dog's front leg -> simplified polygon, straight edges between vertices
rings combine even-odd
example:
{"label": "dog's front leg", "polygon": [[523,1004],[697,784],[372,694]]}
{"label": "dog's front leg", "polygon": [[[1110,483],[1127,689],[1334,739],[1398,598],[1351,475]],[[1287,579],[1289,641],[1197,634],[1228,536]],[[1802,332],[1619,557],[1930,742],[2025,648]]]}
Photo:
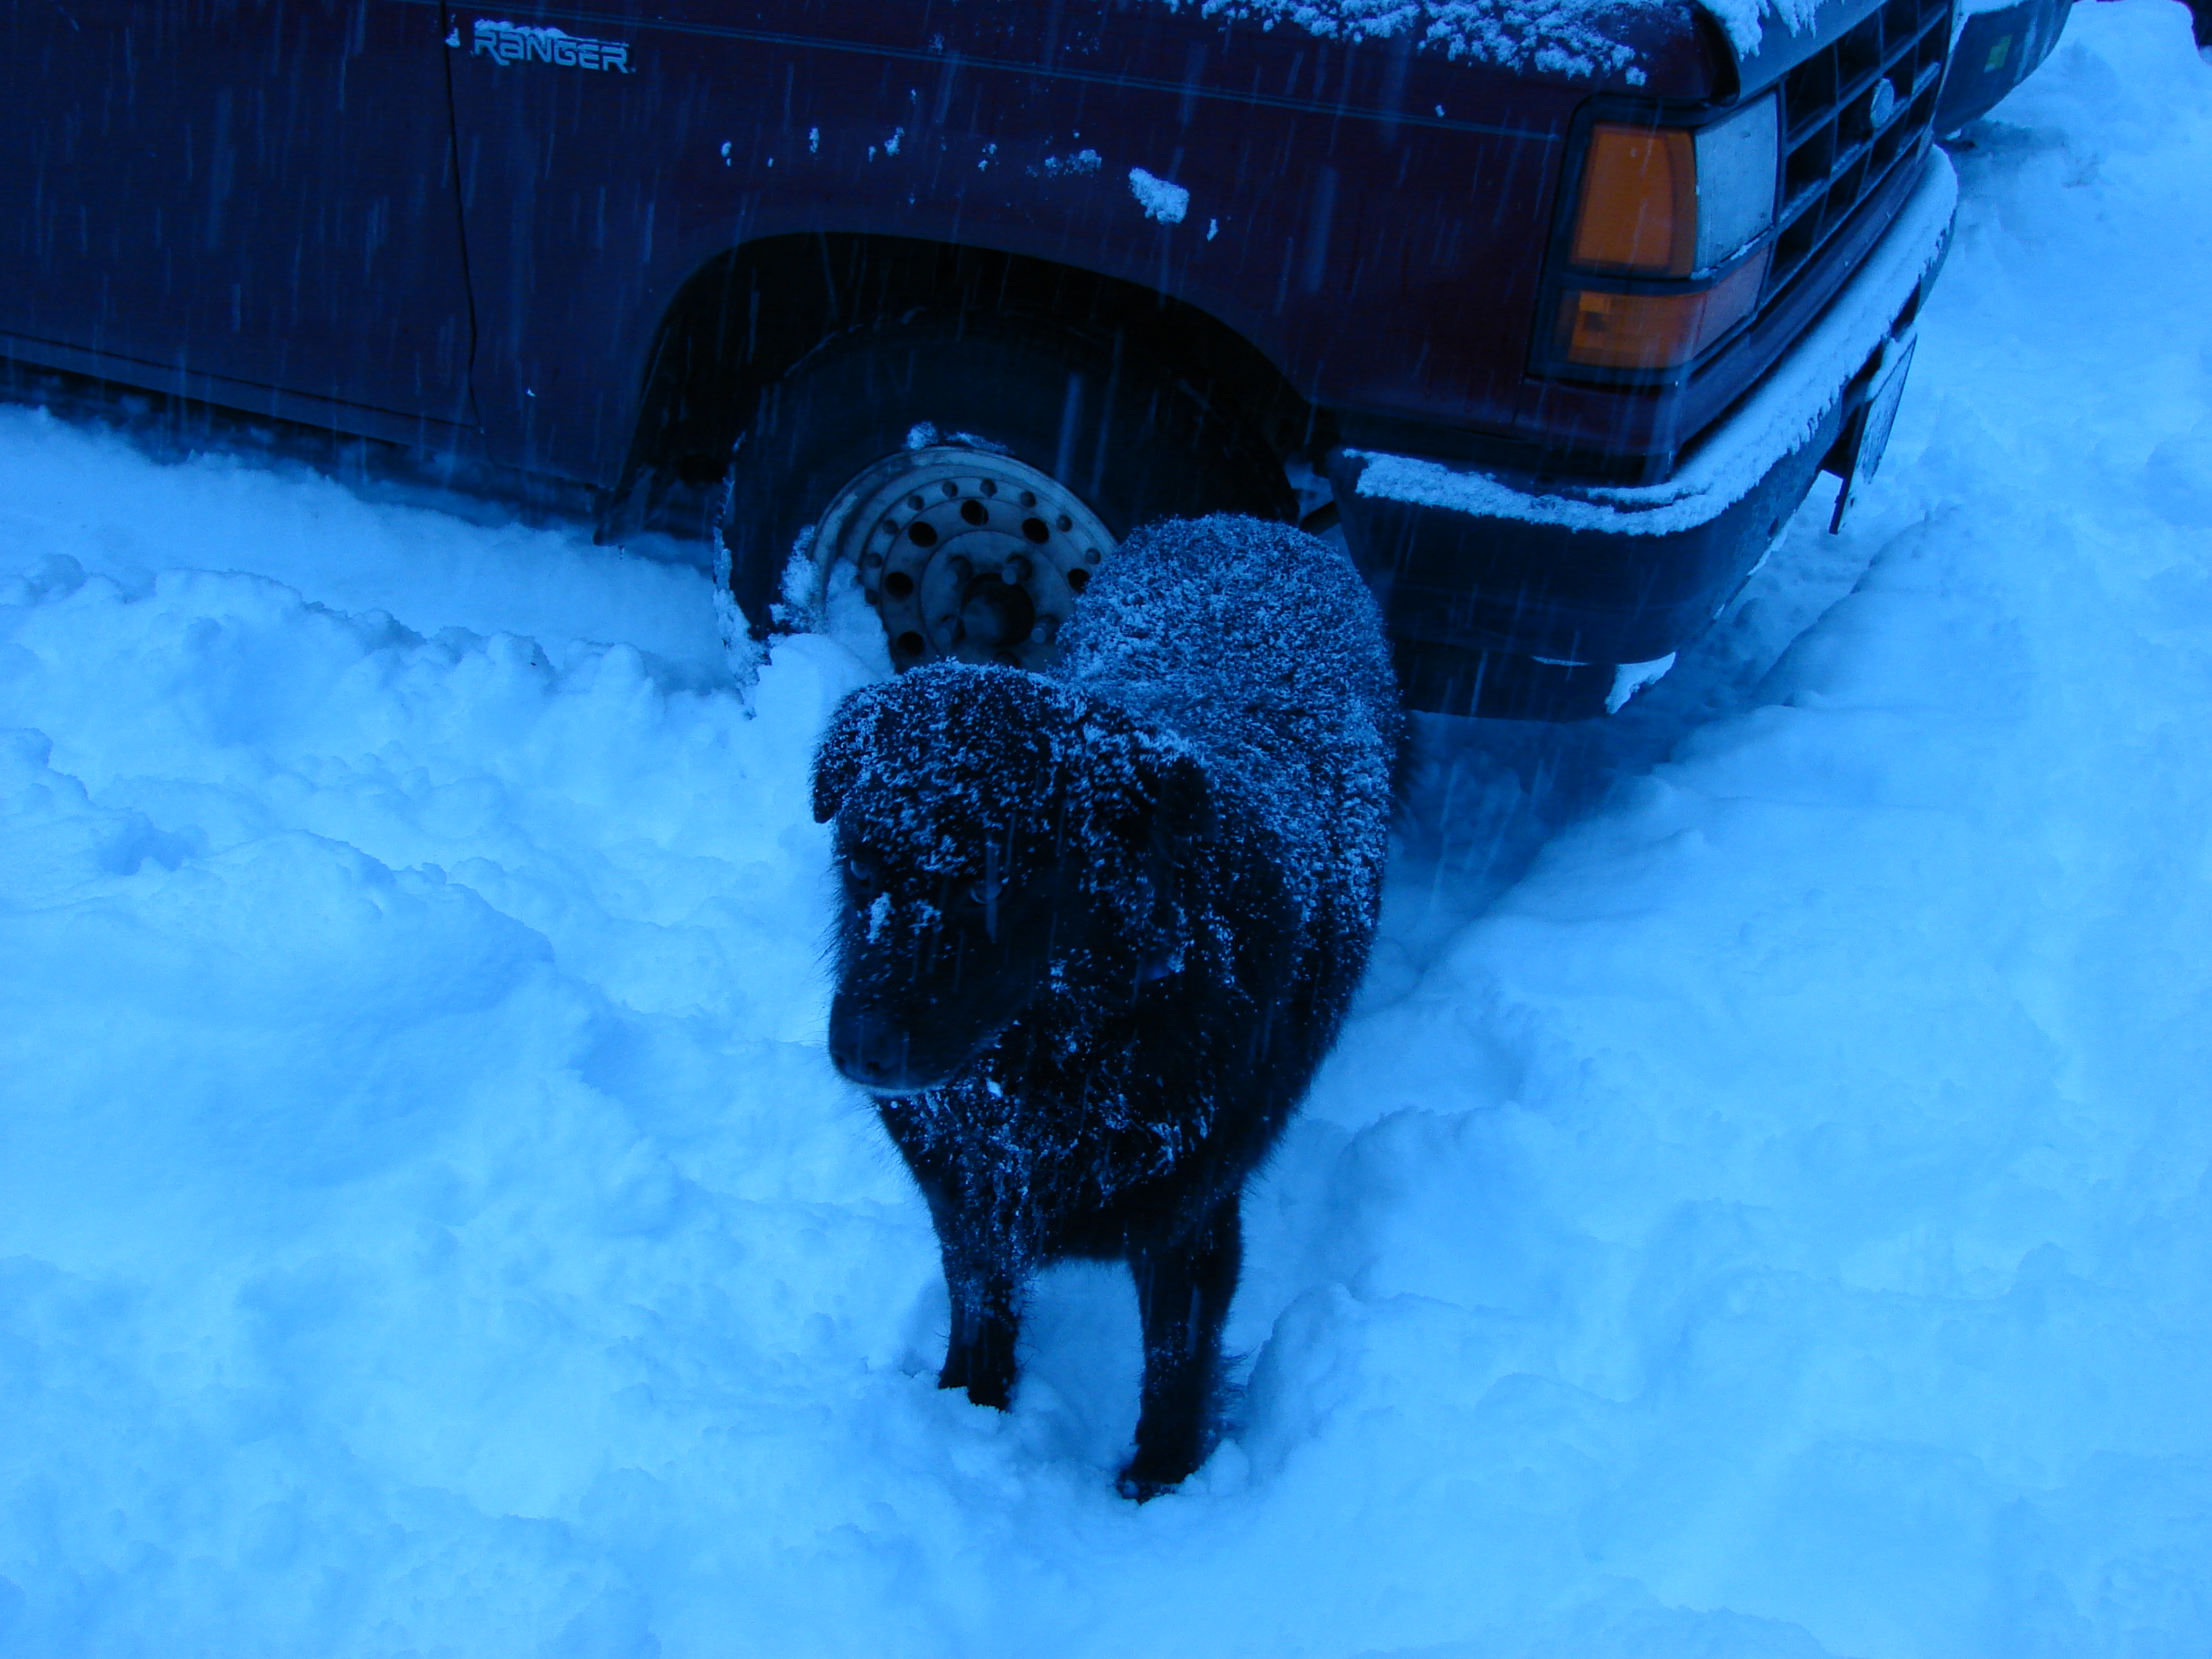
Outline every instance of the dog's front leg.
{"label": "dog's front leg", "polygon": [[1141,1502],[1177,1485],[1198,1467],[1206,1453],[1212,1408],[1219,1374],[1221,1335],[1242,1266],[1240,1197],[1233,1193],[1218,1205],[1210,1218],[1196,1233],[1169,1247],[1139,1247],[1130,1256],[1143,1327],[1145,1362],[1135,1455],[1120,1475],[1119,1491]]}
{"label": "dog's front leg", "polygon": [[973,1403],[1004,1410],[1009,1407],[1016,1373],[1015,1346],[1018,1329],[1018,1285],[1014,1273],[1000,1265],[975,1262],[945,1251],[945,1267],[951,1316],[947,1356],[939,1380],[941,1389],[964,1388]]}

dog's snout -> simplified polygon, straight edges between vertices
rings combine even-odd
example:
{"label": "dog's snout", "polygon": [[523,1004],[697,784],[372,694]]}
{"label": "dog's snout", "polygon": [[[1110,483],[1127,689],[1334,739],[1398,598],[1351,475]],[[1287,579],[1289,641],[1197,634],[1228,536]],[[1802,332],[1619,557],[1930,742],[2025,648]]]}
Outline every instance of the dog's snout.
{"label": "dog's snout", "polygon": [[833,1005],[830,1026],[830,1051],[835,1066],[848,1079],[877,1092],[890,1092],[927,1086],[939,1079],[921,1074],[929,1067],[918,1065],[914,1036],[901,1022],[858,998],[841,994]]}
{"label": "dog's snout", "polygon": [[829,1047],[832,1061],[845,1078],[879,1095],[915,1093],[943,1084],[967,1064],[997,1028],[995,1024],[980,1030],[930,1003],[913,1007],[848,988],[839,991],[831,1006]]}
{"label": "dog's snout", "polygon": [[831,1016],[829,1045],[833,1062],[840,1072],[854,1081],[872,1085],[889,1079],[896,1070],[908,1044],[894,1024],[877,1012],[855,1005],[848,999],[840,997]]}

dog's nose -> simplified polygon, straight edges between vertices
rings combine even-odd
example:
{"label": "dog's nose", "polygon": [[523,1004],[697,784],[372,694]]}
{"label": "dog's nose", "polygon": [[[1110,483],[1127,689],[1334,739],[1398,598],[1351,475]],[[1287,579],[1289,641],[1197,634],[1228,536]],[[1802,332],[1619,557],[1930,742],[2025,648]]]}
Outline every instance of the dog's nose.
{"label": "dog's nose", "polygon": [[833,1063],[847,1079],[875,1091],[911,1086],[912,1041],[898,1021],[842,994],[835,1000],[831,1014],[829,1046]]}

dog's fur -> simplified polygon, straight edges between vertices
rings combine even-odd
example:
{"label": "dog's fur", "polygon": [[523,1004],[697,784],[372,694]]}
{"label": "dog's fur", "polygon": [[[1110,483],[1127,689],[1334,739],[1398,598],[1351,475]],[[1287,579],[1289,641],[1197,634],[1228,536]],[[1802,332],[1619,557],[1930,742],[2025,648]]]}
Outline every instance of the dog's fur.
{"label": "dog's fur", "polygon": [[1364,967],[1375,926],[1400,717],[1374,603],[1344,556],[1284,526],[1218,518],[1141,531],[1108,561],[1079,608],[1056,674],[937,665],[856,692],[839,709],[816,757],[814,812],[836,822],[843,885],[830,1048],[842,1072],[868,1088],[933,1211],[951,1297],[953,1328],[940,1382],[992,1407],[1009,1403],[1020,1295],[1035,1268],[1068,1255],[1127,1259],[1138,1288],[1146,1350],[1141,1415],[1122,1490],[1142,1498],[1179,1482],[1205,1458],[1224,1316],[1240,1270],[1239,1196],[1330,1048]]}

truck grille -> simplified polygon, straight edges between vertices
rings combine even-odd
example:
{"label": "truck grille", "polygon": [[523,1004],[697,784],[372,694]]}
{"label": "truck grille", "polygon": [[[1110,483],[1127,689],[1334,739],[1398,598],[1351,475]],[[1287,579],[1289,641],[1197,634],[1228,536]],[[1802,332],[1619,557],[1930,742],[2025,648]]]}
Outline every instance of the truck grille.
{"label": "truck grille", "polygon": [[1934,112],[1950,43],[1951,0],[1886,0],[1879,9],[1788,72],[1782,84],[1784,161],[1783,201],[1766,294],[1775,295],[1813,261],[1822,246],[1897,169],[1923,155],[1930,141]]}

